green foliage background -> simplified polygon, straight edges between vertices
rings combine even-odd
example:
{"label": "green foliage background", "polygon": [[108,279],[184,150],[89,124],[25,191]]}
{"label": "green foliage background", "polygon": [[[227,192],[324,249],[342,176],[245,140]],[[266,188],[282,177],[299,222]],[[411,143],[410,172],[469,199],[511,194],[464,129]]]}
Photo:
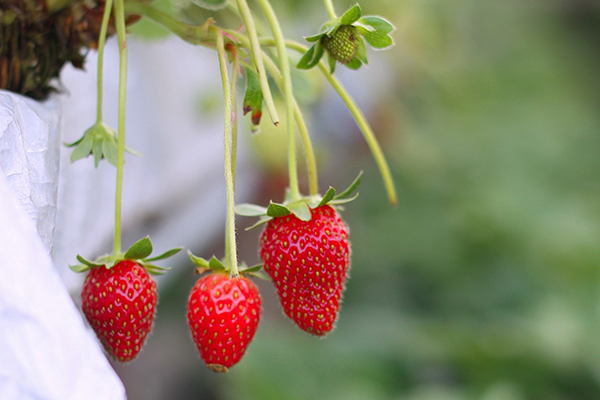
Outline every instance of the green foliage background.
{"label": "green foliage background", "polygon": [[[323,341],[304,334],[282,316],[269,283],[260,283],[265,302],[263,321],[243,361],[225,376],[213,374],[201,364],[185,331],[165,333],[167,324],[180,325],[188,291],[194,279],[187,275],[161,293],[156,332],[142,357],[149,357],[160,338],[185,341],[178,384],[165,385],[169,398],[270,399],[535,400],[600,399],[600,126],[600,2],[591,1],[372,0],[361,4],[364,14],[380,14],[396,25],[393,50],[368,53],[372,62],[385,65],[385,89],[364,107],[392,165],[399,194],[398,206],[389,208],[375,165],[356,132],[345,135],[348,143],[338,144],[339,138],[320,133],[316,141],[338,164],[323,163],[321,185],[344,187],[362,167],[365,171],[359,199],[348,206],[344,216],[351,228],[352,268],[337,329]],[[273,2],[288,36],[310,35],[327,17],[319,0]],[[256,257],[257,234],[239,233],[244,258]],[[136,394],[134,371],[121,370],[131,396]],[[369,68],[356,72],[357,85],[369,81]],[[354,3],[338,1],[334,3],[339,14]],[[328,123],[316,114],[311,130]],[[187,9],[187,15],[203,15],[199,10]]]}

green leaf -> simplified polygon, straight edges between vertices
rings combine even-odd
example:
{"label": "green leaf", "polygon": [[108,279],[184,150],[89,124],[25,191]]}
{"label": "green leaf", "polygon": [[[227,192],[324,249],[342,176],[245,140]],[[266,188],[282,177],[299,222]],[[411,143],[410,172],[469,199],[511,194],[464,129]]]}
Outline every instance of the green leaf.
{"label": "green leaf", "polygon": [[384,49],[393,46],[393,40],[387,33],[383,33],[379,31],[370,31],[361,26],[357,27],[363,36],[372,47],[376,49]]}
{"label": "green leaf", "polygon": [[104,265],[105,264],[100,264],[93,262],[90,261],[84,258],[80,255],[76,255],[78,256],[76,257],[79,262],[87,266],[92,267],[99,267]]}
{"label": "green leaf", "polygon": [[74,147],[78,145],[82,142],[85,137],[85,135],[74,142],[70,143],[63,142],[63,145],[66,147]]}
{"label": "green leaf", "polygon": [[262,216],[257,222],[244,230],[248,231],[264,224],[273,219],[272,217],[268,216]]}
{"label": "green leaf", "polygon": [[80,159],[86,158],[91,153],[94,142],[94,138],[90,135],[85,135],[81,141],[73,151],[71,155],[71,162],[74,162]]}
{"label": "green leaf", "polygon": [[247,274],[260,279],[263,280],[267,281],[271,279],[265,273],[261,271],[256,271],[258,272],[251,272],[247,273]]}
{"label": "green leaf", "polygon": [[295,202],[288,204],[288,207],[291,212],[298,218],[303,221],[310,221],[311,219],[311,213],[309,208],[305,201],[298,201],[300,202]]}
{"label": "green leaf", "polygon": [[330,186],[328,190],[319,203],[316,208],[324,205],[331,201],[335,196],[336,192],[334,188]]}
{"label": "green leaf", "polygon": [[102,151],[104,155],[108,162],[114,166],[117,166],[118,150],[116,141],[108,139],[105,139],[102,143]]}
{"label": "green leaf", "polygon": [[160,275],[166,273],[170,268],[161,267],[156,265],[147,263],[143,263],[143,265],[150,274],[155,275]]}
{"label": "green leaf", "polygon": [[246,73],[247,77],[246,82],[246,90],[243,102],[243,114],[245,115],[251,111],[251,120],[254,125],[259,125],[262,114],[263,93],[261,88],[258,74],[250,68],[246,68]]}
{"label": "green leaf", "polygon": [[227,4],[227,0],[192,0],[193,3],[203,8],[214,11],[219,10],[225,8]]}
{"label": "green leaf", "polygon": [[210,269],[216,272],[223,272],[227,271],[227,269],[220,260],[218,260],[214,255],[209,261],[208,265]]}
{"label": "green leaf", "polygon": [[362,65],[362,63],[355,55],[349,63],[345,64],[346,67],[353,70],[358,70]]}
{"label": "green leaf", "polygon": [[263,268],[263,264],[258,264],[253,266],[240,269],[239,272],[242,273],[248,273],[257,272]]}
{"label": "green leaf", "polygon": [[367,51],[366,48],[365,43],[363,38],[361,37],[358,41],[358,45],[355,57],[359,59],[363,64],[368,65]]}
{"label": "green leaf", "polygon": [[236,214],[243,216],[252,217],[257,217],[262,216],[267,214],[267,208],[260,206],[246,203],[242,203],[235,206],[234,210]]}
{"label": "green leaf", "polygon": [[315,42],[321,39],[322,35],[323,37],[325,33],[320,33],[318,34],[306,37],[303,38],[308,42]]}
{"label": "green leaf", "polygon": [[94,162],[95,168],[97,168],[101,159],[103,158],[103,138],[95,138],[94,141],[92,151],[94,158]]}
{"label": "green leaf", "polygon": [[391,23],[384,19],[378,16],[364,16],[357,21],[361,24],[367,25],[373,28],[373,30],[386,34],[392,32],[395,28]]}
{"label": "green leaf", "polygon": [[322,25],[321,30],[321,32],[330,36],[339,28],[340,24],[340,19],[338,18],[334,20],[331,20]]}
{"label": "green leaf", "polygon": [[267,216],[275,218],[289,215],[292,212],[284,205],[280,204],[271,202],[267,210]]}
{"label": "green leaf", "polygon": [[176,254],[184,248],[180,247],[178,248],[174,248],[167,251],[157,256],[150,258],[144,258],[143,260],[144,262],[149,261],[155,261],[165,259],[170,257]]}
{"label": "green leaf", "polygon": [[149,256],[152,252],[153,248],[149,237],[144,237],[146,238],[141,239],[132,245],[127,251],[124,256],[125,259],[134,260],[139,259],[143,259]]}
{"label": "green leaf", "polygon": [[340,21],[342,25],[350,25],[355,22],[360,18],[362,14],[360,6],[356,4],[345,12],[342,16]]}
{"label": "green leaf", "polygon": [[188,255],[191,262],[200,268],[209,269],[209,262],[205,259],[194,255],[189,251],[188,250]]}
{"label": "green leaf", "polygon": [[319,40],[312,45],[307,51],[300,60],[296,66],[296,68],[301,69],[307,70],[312,68],[318,64],[324,53],[324,49]]}
{"label": "green leaf", "polygon": [[75,265],[70,265],[69,268],[74,272],[79,273],[84,272],[91,269],[92,267],[88,265],[82,264],[79,264]]}
{"label": "green leaf", "polygon": [[335,200],[343,199],[348,197],[356,190],[360,183],[362,178],[363,171],[360,171],[358,175],[350,185],[350,186],[341,193],[334,197],[334,201]]}
{"label": "green leaf", "polygon": [[336,61],[334,57],[328,52],[327,55],[327,59],[330,70],[330,73],[333,74],[335,70],[336,65]]}
{"label": "green leaf", "polygon": [[[143,157],[145,155],[128,146],[125,146],[125,151],[131,154],[139,157]],[[114,140],[115,144],[116,144],[116,139]]]}
{"label": "green leaf", "polygon": [[329,202],[330,205],[336,205],[345,204],[353,201],[358,197],[359,193],[357,192],[353,197],[347,198],[349,197],[344,198],[334,199]]}

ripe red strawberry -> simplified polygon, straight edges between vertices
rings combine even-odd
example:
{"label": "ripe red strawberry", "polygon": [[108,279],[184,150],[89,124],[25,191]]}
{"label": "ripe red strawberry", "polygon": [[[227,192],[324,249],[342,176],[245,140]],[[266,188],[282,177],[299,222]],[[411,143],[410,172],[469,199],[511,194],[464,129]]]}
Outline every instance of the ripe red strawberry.
{"label": "ripe red strawberry", "polygon": [[347,227],[338,214],[332,207],[325,205],[311,210],[311,221],[303,221],[292,214],[274,219],[268,222],[260,240],[260,255],[266,271],[274,283],[285,314],[298,324],[302,330],[321,337],[332,330],[338,313],[340,300],[348,273],[350,260],[350,252]]}
{"label": "ripe red strawberry", "polygon": [[122,362],[130,361],[137,356],[152,326],[157,300],[156,283],[153,277],[149,275],[145,268],[130,260],[122,260],[109,269],[102,266],[92,268],[86,277],[81,295],[83,312],[108,353]]}
{"label": "ripe red strawberry", "polygon": [[226,273],[214,273],[202,277],[196,283],[191,292],[188,303],[188,322],[192,336],[202,358],[209,368],[216,372],[227,372],[229,368],[238,362],[244,354],[255,333],[260,320],[261,302],[259,291],[252,281],[244,277],[231,279]]}

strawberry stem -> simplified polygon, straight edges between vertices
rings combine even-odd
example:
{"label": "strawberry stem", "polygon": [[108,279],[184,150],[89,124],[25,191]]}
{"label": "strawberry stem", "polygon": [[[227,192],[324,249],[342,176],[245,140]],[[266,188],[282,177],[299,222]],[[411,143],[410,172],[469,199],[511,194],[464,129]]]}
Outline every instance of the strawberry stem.
{"label": "strawberry stem", "polygon": [[102,123],[102,109],[103,87],[103,57],[108,25],[112,8],[113,0],[106,0],[99,37],[98,46],[97,87],[97,123]]}
{"label": "strawberry stem", "polygon": [[239,276],[237,261],[237,256],[235,230],[235,217],[234,208],[235,204],[234,195],[234,181],[232,164],[232,117],[231,90],[227,68],[227,61],[222,33],[215,27],[209,28],[215,35],[215,36],[224,96],[224,159],[227,196],[226,246],[231,279]]}
{"label": "strawberry stem", "polygon": [[[304,151],[308,175],[309,191],[310,195],[314,195],[318,194],[318,178],[316,160],[313,147],[311,141],[308,130],[300,109],[295,99],[293,99],[294,113],[294,118],[298,128]],[[275,64],[263,50],[263,60],[266,68],[279,88],[283,93],[283,78],[281,73]],[[246,36],[235,31],[224,29],[222,31],[232,36],[237,40],[240,41],[242,46],[248,48],[250,43]],[[274,45],[274,39],[263,40],[262,38],[260,42],[270,47]]]}
{"label": "strawberry stem", "polygon": [[[325,78],[336,91],[346,105],[353,116],[369,147],[377,164],[385,186],[389,202],[394,206],[397,201],[397,196],[395,186],[389,166],[381,148],[373,131],[362,112],[340,82],[331,74],[327,65],[321,60],[318,66]],[[286,40],[286,46],[291,49],[303,53],[307,51],[306,47],[296,42],[290,40]],[[261,39],[261,44],[266,46],[273,45],[273,39]]]}
{"label": "strawberry stem", "polygon": [[269,25],[274,38],[281,72],[283,79],[283,87],[286,109],[286,124],[288,140],[288,170],[291,195],[293,201],[299,200],[301,196],[299,188],[295,146],[295,133],[293,120],[294,118],[294,101],[289,63],[282,31],[277,18],[268,0],[257,0],[264,13]]}
{"label": "strawberry stem", "polygon": [[265,104],[269,112],[270,118],[275,126],[279,125],[279,120],[268,83],[260,46],[252,15],[246,0],[236,0],[237,5],[246,28],[247,33],[250,41],[250,51],[252,60],[256,68],[259,78],[264,98]]}
{"label": "strawberry stem", "polygon": [[318,65],[325,78],[337,92],[346,105],[349,110],[352,114],[364,137],[371,151],[380,171],[388,197],[389,202],[394,206],[397,202],[397,198],[395,186],[389,166],[381,148],[373,131],[362,112],[349,94],[337,79],[331,74],[328,66],[322,60]]}
{"label": "strawberry stem", "polygon": [[333,20],[337,18],[332,2],[332,0],[324,0],[325,7],[329,16],[330,20]]}
{"label": "strawberry stem", "polygon": [[118,128],[117,143],[118,147],[117,162],[117,176],[115,202],[115,229],[113,254],[117,255],[121,253],[121,215],[122,199],[123,177],[124,162],[125,142],[125,106],[126,94],[127,60],[126,37],[124,14],[124,7],[123,0],[116,0],[114,9],[117,33],[119,45],[119,89],[118,112]]}
{"label": "strawberry stem", "polygon": [[[237,52],[237,48],[235,48],[231,53],[233,59],[232,66],[231,89],[231,125],[232,123],[231,132],[232,136],[231,141],[232,150],[231,151],[231,165],[232,179],[233,193],[235,193],[236,179],[237,142],[238,129],[237,116],[237,83],[239,64],[239,58]],[[226,228],[225,243],[225,254],[230,254],[230,242],[228,230]]]}

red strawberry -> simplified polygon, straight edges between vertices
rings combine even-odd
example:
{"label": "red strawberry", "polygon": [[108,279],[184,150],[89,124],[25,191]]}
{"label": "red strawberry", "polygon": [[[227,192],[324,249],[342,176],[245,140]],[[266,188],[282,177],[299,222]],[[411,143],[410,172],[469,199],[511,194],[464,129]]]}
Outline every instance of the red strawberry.
{"label": "red strawberry", "polygon": [[274,219],[268,222],[260,240],[260,255],[266,271],[274,283],[285,314],[298,324],[302,330],[321,337],[332,330],[338,313],[341,296],[348,273],[350,260],[350,252],[347,227],[338,214],[332,207],[325,205],[311,210],[311,221],[303,221],[292,214]]}
{"label": "red strawberry", "polygon": [[194,342],[198,349],[202,358],[209,368],[216,372],[227,372],[229,368],[238,362],[244,354],[255,333],[260,320],[261,302],[259,291],[252,281],[244,277],[230,279],[229,275],[222,273],[214,273],[200,278],[196,283],[191,292],[188,303],[188,322]]}
{"label": "red strawberry", "polygon": [[122,362],[130,361],[137,356],[152,326],[157,300],[156,283],[153,277],[149,275],[145,268],[130,260],[122,260],[109,269],[103,266],[95,267],[91,269],[85,280],[81,295],[83,312],[108,353]]}

